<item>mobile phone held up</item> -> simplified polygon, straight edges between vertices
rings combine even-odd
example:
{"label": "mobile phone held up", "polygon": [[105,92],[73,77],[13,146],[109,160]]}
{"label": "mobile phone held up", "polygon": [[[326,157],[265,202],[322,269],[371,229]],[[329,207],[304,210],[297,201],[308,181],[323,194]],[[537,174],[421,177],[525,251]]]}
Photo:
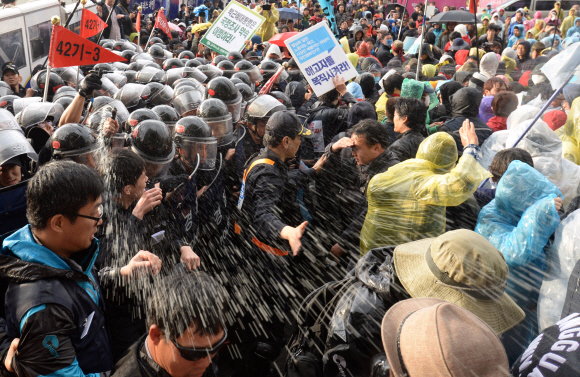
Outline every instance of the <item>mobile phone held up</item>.
{"label": "mobile phone held up", "polygon": [[264,4],[263,6],[262,4],[262,9],[265,10],[270,11],[271,9],[271,4]]}

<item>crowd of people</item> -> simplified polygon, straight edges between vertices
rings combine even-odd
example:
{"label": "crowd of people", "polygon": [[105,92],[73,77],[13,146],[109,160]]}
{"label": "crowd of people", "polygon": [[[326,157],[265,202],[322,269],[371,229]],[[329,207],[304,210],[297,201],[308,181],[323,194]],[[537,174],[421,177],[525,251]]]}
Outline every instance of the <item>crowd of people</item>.
{"label": "crowd of people", "polygon": [[[4,63],[0,85],[0,285],[4,300],[0,313],[0,370],[3,376],[267,376],[408,376],[445,375],[498,376],[580,375],[580,300],[577,295],[580,267],[576,230],[580,221],[580,88],[574,77],[559,93],[542,68],[579,47],[580,25],[576,6],[564,12],[559,3],[545,20],[522,9],[508,16],[503,9],[484,8],[479,25],[431,23],[420,4],[410,16],[400,5],[389,11],[383,1],[337,1],[333,12],[315,2],[264,1],[253,8],[267,19],[242,50],[222,55],[199,42],[224,5],[218,1],[194,8],[183,5],[170,37],[154,27],[155,15],[143,19],[140,37],[136,35],[135,14],[126,3],[107,1],[96,9],[103,20],[112,20],[98,42],[126,61],[68,68],[36,69],[26,90],[16,64]],[[287,48],[267,41],[278,32],[297,31],[335,19],[336,37],[358,74],[352,81],[333,76],[334,89],[317,96]],[[300,20],[279,19],[283,7],[301,11]],[[529,131],[530,122],[545,109]]]}

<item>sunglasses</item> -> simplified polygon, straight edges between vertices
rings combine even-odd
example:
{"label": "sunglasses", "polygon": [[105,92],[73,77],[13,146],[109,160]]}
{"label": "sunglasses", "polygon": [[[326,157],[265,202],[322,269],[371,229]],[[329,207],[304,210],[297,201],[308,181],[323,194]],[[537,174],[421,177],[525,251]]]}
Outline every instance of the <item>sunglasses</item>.
{"label": "sunglasses", "polygon": [[99,216],[100,217],[96,217],[84,215],[76,213],[75,215],[79,217],[95,220],[95,226],[97,226],[98,222],[102,219],[103,213],[103,206],[101,203],[97,209]]}
{"label": "sunglasses", "polygon": [[197,361],[201,359],[205,358],[211,355],[215,355],[224,345],[227,339],[227,329],[224,328],[224,335],[221,340],[214,344],[212,348],[198,348],[200,349],[182,347],[174,340],[170,340],[180,353],[181,357],[186,360],[191,361]]}

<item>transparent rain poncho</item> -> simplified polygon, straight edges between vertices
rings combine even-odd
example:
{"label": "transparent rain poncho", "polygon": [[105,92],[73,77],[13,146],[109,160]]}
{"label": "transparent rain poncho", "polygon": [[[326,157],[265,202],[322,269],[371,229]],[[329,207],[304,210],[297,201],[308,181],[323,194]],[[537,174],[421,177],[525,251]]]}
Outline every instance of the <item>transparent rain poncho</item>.
{"label": "transparent rain poncho", "polygon": [[[522,140],[518,143],[517,147],[525,150],[532,156],[534,164],[534,168],[544,175],[549,181],[556,185],[563,195],[563,202],[564,208],[567,208],[571,200],[578,195],[578,191],[580,184],[580,167],[562,157],[562,143],[554,131],[553,132],[544,121],[538,120]],[[509,135],[506,142],[506,146],[512,146],[530,124],[531,120],[528,120],[509,130]]]}
{"label": "transparent rain poncho", "polygon": [[564,157],[569,160],[578,165],[580,165],[580,96],[573,101],[573,102],[565,125],[558,129],[556,132],[562,141],[562,152]]}
{"label": "transparent rain poncho", "polygon": [[538,301],[538,318],[539,332],[559,321],[563,309],[566,296],[569,279],[577,261],[580,259],[580,211],[577,210],[568,216],[558,227],[555,233],[555,238],[553,243],[547,254],[547,267],[545,277],[542,284]]}
{"label": "transparent rain poncho", "polygon": [[480,183],[492,175],[481,167],[474,157],[465,153],[456,165],[458,153],[454,139],[448,133],[436,133],[423,141],[420,145],[415,159],[408,160],[391,167],[388,171],[376,175],[370,182],[367,190],[368,210],[360,237],[360,248],[363,255],[373,248],[387,246],[396,246],[404,243],[426,238],[437,237],[445,232],[446,214],[446,206],[456,206],[467,200],[475,191]]}

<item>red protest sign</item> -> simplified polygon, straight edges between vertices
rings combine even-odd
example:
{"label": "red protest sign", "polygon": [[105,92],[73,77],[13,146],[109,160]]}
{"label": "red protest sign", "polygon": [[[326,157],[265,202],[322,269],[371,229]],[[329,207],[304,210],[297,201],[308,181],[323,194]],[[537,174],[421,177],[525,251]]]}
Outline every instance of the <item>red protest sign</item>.
{"label": "red protest sign", "polygon": [[140,32],[141,30],[141,12],[139,11],[137,15],[136,24],[136,28],[137,32]]}
{"label": "red protest sign", "polygon": [[83,38],[71,31],[61,26],[55,25],[52,32],[51,40],[48,63],[52,68],[57,68],[74,66],[93,65],[98,63],[125,62],[124,58],[92,42]]}
{"label": "red protest sign", "polygon": [[100,17],[95,14],[87,9],[82,9],[81,25],[80,36],[83,38],[89,38],[95,35],[108,26]]}
{"label": "red protest sign", "polygon": [[161,29],[170,39],[172,39],[171,32],[168,23],[164,14],[162,10],[161,9],[158,13],[154,27],[157,28]]}

